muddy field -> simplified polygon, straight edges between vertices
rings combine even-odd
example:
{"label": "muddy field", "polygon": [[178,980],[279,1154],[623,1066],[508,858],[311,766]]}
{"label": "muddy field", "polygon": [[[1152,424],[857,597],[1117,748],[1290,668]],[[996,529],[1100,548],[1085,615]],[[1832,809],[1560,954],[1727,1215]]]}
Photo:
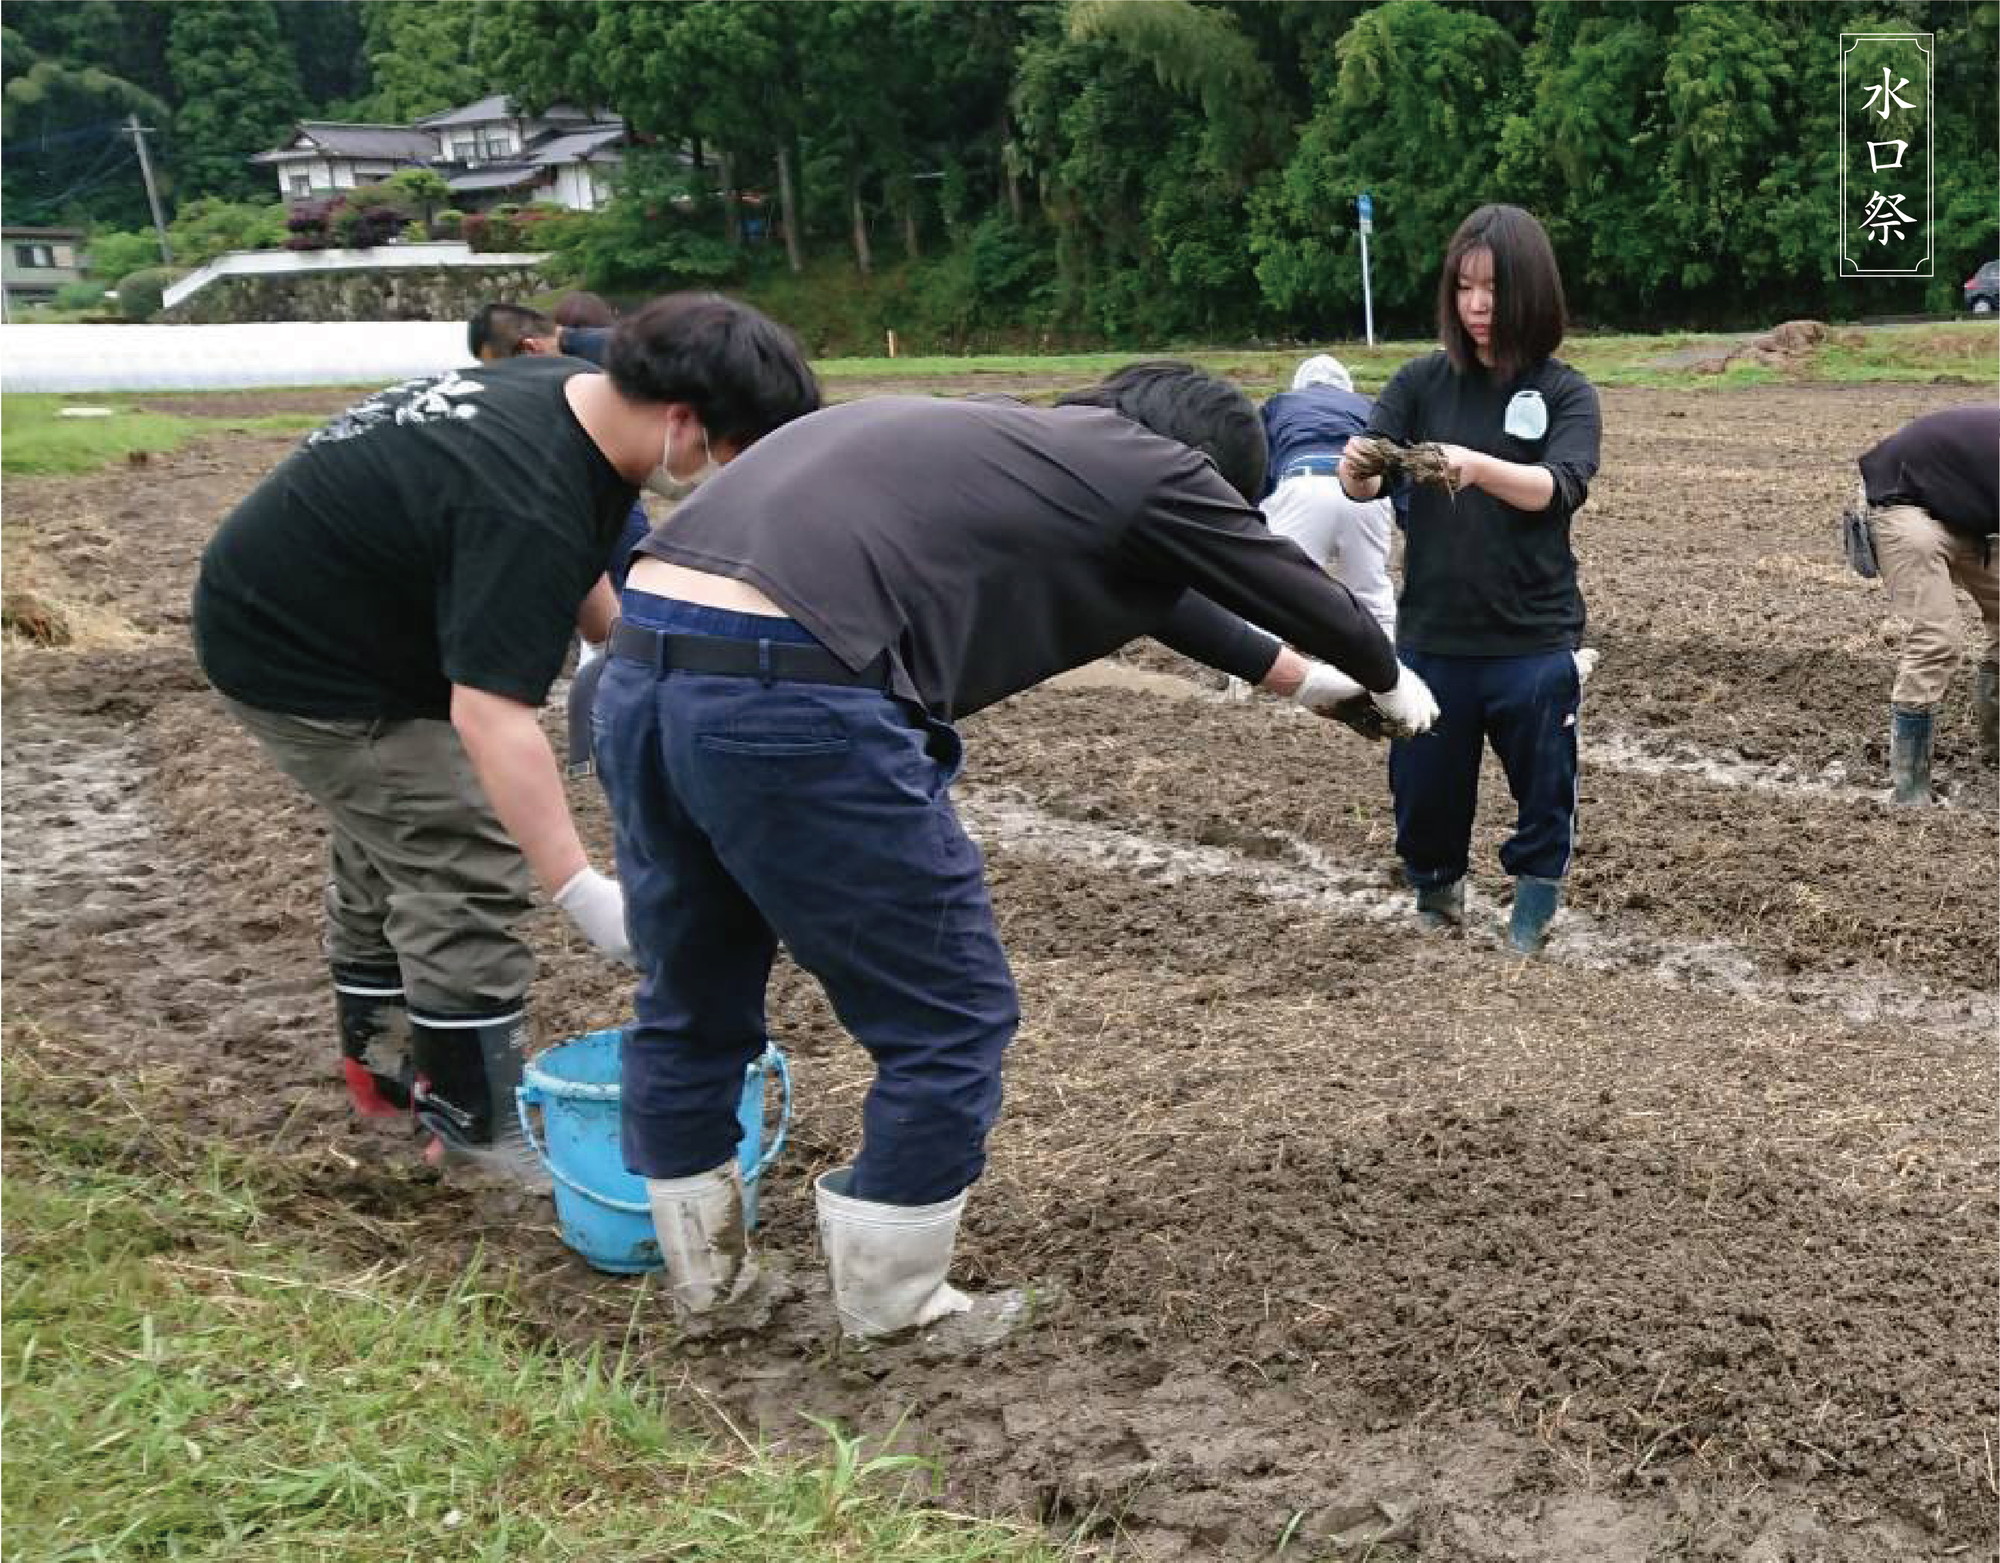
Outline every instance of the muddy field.
{"label": "muddy field", "polygon": [[[636,1348],[690,1408],[809,1448],[812,1412],[942,1455],[952,1504],[1037,1519],[1129,1559],[1864,1560],[1991,1556],[1995,1545],[1996,775],[1976,761],[1967,674],[1954,683],[1937,738],[1951,805],[1917,813],[1882,806],[1891,665],[1879,588],[1844,571],[1833,524],[1854,450],[1964,390],[1913,387],[1607,393],[1606,467],[1577,531],[1600,666],[1585,700],[1581,838],[1567,911],[1545,959],[1523,964],[1501,951],[1503,789],[1489,770],[1466,936],[1422,937],[1395,883],[1382,752],[1265,700],[1230,706],[1158,650],[1014,701],[971,722],[961,810],[985,850],[1026,1010],[989,1172],[970,1205],[961,1256],[970,1278],[1039,1283],[1057,1294],[1033,1331],[977,1365],[830,1350],[827,1310],[809,1288],[751,1343],[676,1343],[654,1298],[638,1298]],[[427,1274],[455,1271],[482,1245],[527,1319],[566,1342],[627,1339],[636,1283],[594,1276],[558,1244],[547,1212],[441,1188],[408,1140],[344,1117],[317,944],[318,840],[313,816],[217,712],[186,648],[186,594],[205,533],[286,444],[244,436],[99,477],[9,483],[7,512],[44,585],[97,610],[98,649],[6,652],[6,1012],[76,1067],[169,1101],[200,1131],[320,1165],[336,1242]],[[774,987],[774,1032],[794,1057],[801,1099],[791,1147],[764,1196],[767,1251],[811,1281],[809,1178],[852,1148],[866,1073],[807,980],[787,970]],[[538,1025],[548,1039],[621,1018],[621,981],[543,913]],[[603,804],[582,783],[575,800],[600,860],[609,860]]]}

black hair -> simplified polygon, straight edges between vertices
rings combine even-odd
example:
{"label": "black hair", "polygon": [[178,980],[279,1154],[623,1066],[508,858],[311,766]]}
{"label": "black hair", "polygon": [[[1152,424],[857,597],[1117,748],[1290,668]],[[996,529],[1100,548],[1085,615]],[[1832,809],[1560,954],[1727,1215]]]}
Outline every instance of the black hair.
{"label": "black hair", "polygon": [[795,338],[785,329],[753,307],[717,294],[681,293],[655,299],[622,321],[613,332],[604,357],[605,368],[617,392],[638,403],[683,403],[692,407],[711,438],[728,439],[740,449],[775,428],[820,407],[820,389]]}
{"label": "black hair", "polygon": [[499,358],[509,358],[519,354],[523,340],[532,337],[554,336],[557,324],[545,314],[524,306],[502,302],[488,302],[475,312],[468,324],[468,350],[476,359],[488,353]]}
{"label": "black hair", "polygon": [[1268,439],[1255,405],[1239,388],[1191,364],[1168,359],[1133,363],[1114,372],[1097,387],[1060,396],[1058,406],[1093,406],[1111,409],[1155,433],[1202,452],[1212,460],[1223,478],[1249,503],[1263,492],[1268,460]]}
{"label": "black hair", "polygon": [[554,322],[561,327],[610,327],[616,324],[616,312],[610,304],[598,294],[584,290],[573,290],[563,295],[550,313]]}
{"label": "black hair", "polygon": [[1477,346],[1457,315],[1457,282],[1462,263],[1469,253],[1483,249],[1492,256],[1494,296],[1489,348],[1495,374],[1504,380],[1552,355],[1563,341],[1566,309],[1559,268],[1545,229],[1533,215],[1517,206],[1490,203],[1475,210],[1459,226],[1448,245],[1438,289],[1439,338],[1455,368],[1466,373],[1480,366]]}

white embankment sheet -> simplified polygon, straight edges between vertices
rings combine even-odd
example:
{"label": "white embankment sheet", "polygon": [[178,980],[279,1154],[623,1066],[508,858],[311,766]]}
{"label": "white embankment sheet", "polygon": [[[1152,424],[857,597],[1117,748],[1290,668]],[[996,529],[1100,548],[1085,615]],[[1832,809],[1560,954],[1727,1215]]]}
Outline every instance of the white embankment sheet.
{"label": "white embankment sheet", "polygon": [[336,385],[379,385],[471,364],[464,321],[384,321],[174,325],[0,324],[0,388],[17,392],[198,390]]}

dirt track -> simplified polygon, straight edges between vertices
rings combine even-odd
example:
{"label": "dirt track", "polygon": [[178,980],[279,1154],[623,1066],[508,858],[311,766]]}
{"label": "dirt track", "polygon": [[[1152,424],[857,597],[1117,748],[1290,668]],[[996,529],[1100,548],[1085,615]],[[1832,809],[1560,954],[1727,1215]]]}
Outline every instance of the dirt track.
{"label": "dirt track", "polygon": [[[1550,958],[1522,965],[1497,948],[1504,790],[1488,775],[1470,936],[1421,938],[1394,883],[1381,752],[1266,702],[1231,707],[1168,679],[1041,690],[972,721],[961,808],[986,850],[1028,1017],[1010,1063],[1008,1106],[964,1234],[967,1272],[1060,1289],[1040,1328],[979,1366],[828,1353],[824,1309],[802,1298],[755,1348],[685,1347],[646,1332],[656,1370],[778,1437],[808,1436],[800,1412],[834,1416],[945,1456],[954,1503],[1040,1517],[1135,1559],[1292,1556],[1451,1559],[1922,1559],[1993,1552],[1995,1491],[1995,775],[1974,761],[1968,676],[1956,680],[1939,728],[1953,806],[1918,814],[1880,805],[1889,670],[1878,588],[1843,571],[1833,526],[1853,450],[1961,390],[1878,388],[1607,395],[1607,465],[1577,531],[1600,666],[1586,701],[1581,851]],[[566,1340],[624,1339],[634,1291],[571,1260],[540,1213],[439,1189],[403,1140],[342,1117],[318,957],[315,821],[203,693],[185,644],[186,590],[206,530],[285,446],[245,437],[104,477],[8,484],[8,508],[50,570],[131,626],[132,644],[103,652],[8,651],[6,1012],[56,1030],[66,1050],[113,1080],[161,1071],[192,1121],[241,1143],[325,1154],[331,1196],[375,1212],[394,1258],[449,1271],[480,1242],[516,1267],[509,1288],[529,1317]],[[809,1177],[851,1148],[865,1071],[807,980],[788,971],[774,989],[774,1030],[795,1059],[802,1100],[792,1145],[765,1198],[768,1251],[810,1276]],[[620,1017],[621,984],[545,915],[538,1017],[549,1038]],[[605,859],[603,805],[585,787],[576,802]]]}

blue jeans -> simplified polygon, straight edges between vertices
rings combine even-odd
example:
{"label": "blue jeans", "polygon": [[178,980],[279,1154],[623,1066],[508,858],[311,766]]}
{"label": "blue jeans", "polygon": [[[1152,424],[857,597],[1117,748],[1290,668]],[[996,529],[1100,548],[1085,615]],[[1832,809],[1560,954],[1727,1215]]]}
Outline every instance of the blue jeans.
{"label": "blue jeans", "polygon": [[[840,1020],[875,1060],[850,1191],[863,1200],[914,1206],[953,1197],[981,1175],[986,1135],[999,1111],[1001,1057],[1019,1021],[1017,994],[998,939],[979,852],[961,827],[947,792],[963,758],[956,731],[879,690],[668,670],[613,656],[599,688],[591,725],[597,770],[610,800],[629,929],[642,970],[622,1080],[625,1163],[643,1177],[681,1177],[714,1168],[734,1155],[744,1070],[766,1041],[765,988],[779,939],[824,988]],[[811,643],[793,621],[727,612],[628,591],[622,609],[629,621],[669,632]]]}
{"label": "blue jeans", "polygon": [[1440,887],[1466,875],[1484,743],[1491,740],[1517,805],[1516,832],[1501,848],[1501,863],[1507,874],[1559,879],[1566,873],[1573,845],[1577,774],[1577,716],[1581,689],[1571,652],[1564,650],[1509,657],[1439,656],[1404,650],[1400,659],[1427,682],[1440,704],[1440,717],[1429,733],[1391,745],[1390,777],[1397,827],[1396,846],[1410,884],[1419,890]]}

